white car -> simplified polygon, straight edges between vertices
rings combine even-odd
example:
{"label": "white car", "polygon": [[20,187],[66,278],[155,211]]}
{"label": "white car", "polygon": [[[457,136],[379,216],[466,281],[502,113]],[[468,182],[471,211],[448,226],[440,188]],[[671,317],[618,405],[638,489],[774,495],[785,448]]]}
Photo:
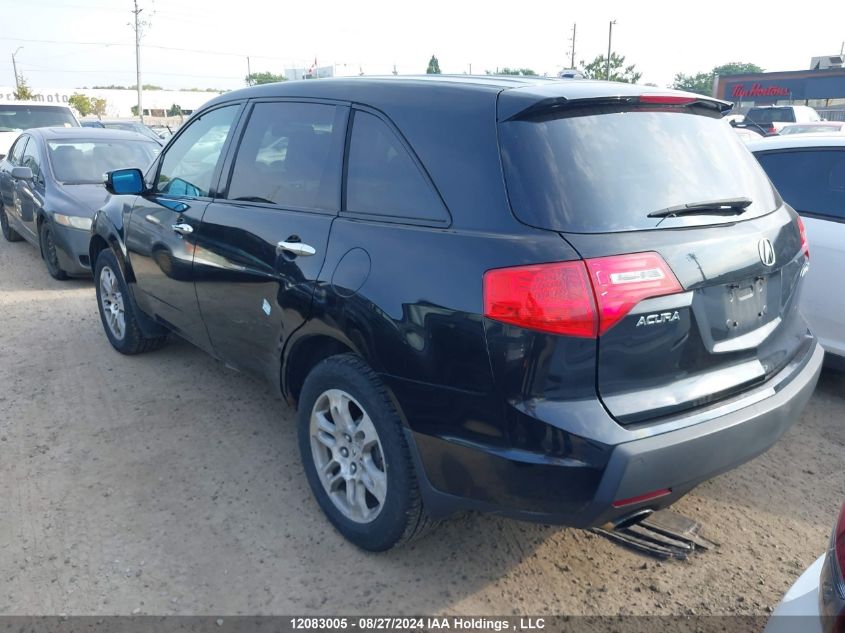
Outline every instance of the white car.
{"label": "white car", "polygon": [[776,134],[786,125],[792,123],[808,123],[821,121],[821,117],[811,106],[793,105],[773,106],[754,106],[747,112],[743,121],[744,124],[752,124],[764,130],[766,134]]}
{"label": "white car", "polygon": [[843,570],[845,566],[845,504],[843,504],[832,535],[828,551],[817,559],[798,579],[788,591],[772,615],[765,629],[765,633],[831,633],[841,631],[842,624],[845,620],[845,576]]}
{"label": "white car", "polygon": [[845,293],[843,289],[842,273],[845,268],[845,135],[838,134],[827,136],[798,134],[765,138],[747,144],[765,170],[785,201],[797,211],[803,220],[810,249],[810,267],[802,292],[802,310],[811,327],[828,354],[828,365],[845,367]]}
{"label": "white car", "polygon": [[23,130],[32,128],[51,127],[79,127],[80,124],[69,107],[64,105],[34,101],[5,101],[0,104],[0,159],[4,158],[14,141]]}

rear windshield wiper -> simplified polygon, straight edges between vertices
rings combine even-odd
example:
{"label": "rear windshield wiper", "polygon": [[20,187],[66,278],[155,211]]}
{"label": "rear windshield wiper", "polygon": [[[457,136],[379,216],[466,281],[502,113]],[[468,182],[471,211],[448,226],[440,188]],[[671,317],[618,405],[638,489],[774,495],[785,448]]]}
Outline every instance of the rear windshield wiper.
{"label": "rear windshield wiper", "polygon": [[678,217],[684,215],[705,214],[741,214],[752,204],[752,200],[744,197],[733,198],[705,201],[679,205],[669,207],[648,213],[647,217],[652,218]]}

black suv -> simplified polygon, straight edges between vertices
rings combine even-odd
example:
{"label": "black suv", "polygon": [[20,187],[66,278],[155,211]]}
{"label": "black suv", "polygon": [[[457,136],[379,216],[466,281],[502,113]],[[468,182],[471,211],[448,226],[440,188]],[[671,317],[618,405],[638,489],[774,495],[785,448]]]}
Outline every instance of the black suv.
{"label": "black suv", "polygon": [[111,171],[106,185],[114,195],[95,218],[90,246],[101,318],[111,344],[126,355],[154,349],[172,331],[234,367],[264,375],[298,411],[299,441],[305,472],[319,505],[341,533],[364,549],[383,550],[421,533],[433,520],[467,508],[538,521],[584,526],[634,520],[679,498],[699,483],[766,450],[797,419],[817,380],[823,353],[796,308],[809,257],[800,221],[775,191],[757,163],[720,117],[730,104],[696,95],[604,82],[442,76],[320,80],[258,86],[221,95],[193,115],[148,170]]}

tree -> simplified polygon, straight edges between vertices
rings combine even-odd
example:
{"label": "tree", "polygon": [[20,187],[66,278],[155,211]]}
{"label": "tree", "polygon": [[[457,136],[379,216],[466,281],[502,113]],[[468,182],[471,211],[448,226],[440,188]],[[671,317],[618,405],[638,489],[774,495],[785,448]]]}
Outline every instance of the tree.
{"label": "tree", "polygon": [[625,65],[625,57],[615,52],[611,52],[610,59],[610,74],[609,78],[607,76],[607,57],[604,55],[597,56],[593,61],[588,64],[583,61],[581,63],[581,73],[588,79],[608,79],[612,81],[631,83],[636,83],[642,77],[642,73],[636,70],[635,64]]}
{"label": "tree", "polygon": [[132,105],[131,108],[131,112],[133,116],[138,116],[139,112],[138,106],[136,105]]}
{"label": "tree", "polygon": [[79,112],[80,116],[84,117],[88,115],[93,111],[93,107],[91,99],[87,95],[79,93],[74,93],[68,100],[68,104]]}
{"label": "tree", "polygon": [[280,74],[274,74],[268,71],[258,72],[247,75],[245,79],[247,85],[258,85],[285,81],[287,78]]}
{"label": "tree", "polygon": [[427,68],[426,73],[429,74],[441,74],[438,58],[434,55],[432,55]]}
{"label": "tree", "polygon": [[23,75],[17,75],[17,87],[14,93],[15,100],[25,101],[34,99],[35,95],[29,86],[27,81]]}
{"label": "tree", "polygon": [[753,63],[733,62],[714,67],[710,72],[700,72],[693,75],[687,75],[683,73],[676,74],[672,86],[673,88],[710,96],[712,93],[714,80],[716,75],[723,76],[736,74],[759,73],[764,72],[764,69]]}
{"label": "tree", "polygon": [[169,117],[182,116],[182,110],[181,106],[177,104],[173,104],[167,111],[167,116]]}
{"label": "tree", "polygon": [[533,70],[529,68],[513,68],[505,67],[499,70],[498,70],[496,74],[501,75],[530,76],[537,76],[537,73]]}
{"label": "tree", "polygon": [[106,98],[92,98],[91,101],[91,107],[92,113],[96,115],[97,117],[101,117],[106,114],[107,102]]}

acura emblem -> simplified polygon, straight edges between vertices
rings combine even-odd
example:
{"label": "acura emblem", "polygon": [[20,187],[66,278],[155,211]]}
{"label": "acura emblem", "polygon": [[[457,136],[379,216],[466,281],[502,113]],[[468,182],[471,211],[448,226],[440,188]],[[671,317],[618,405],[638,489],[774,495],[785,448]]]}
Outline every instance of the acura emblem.
{"label": "acura emblem", "polygon": [[766,237],[758,242],[758,250],[760,258],[763,264],[768,267],[774,266],[776,259],[774,248],[771,241]]}

